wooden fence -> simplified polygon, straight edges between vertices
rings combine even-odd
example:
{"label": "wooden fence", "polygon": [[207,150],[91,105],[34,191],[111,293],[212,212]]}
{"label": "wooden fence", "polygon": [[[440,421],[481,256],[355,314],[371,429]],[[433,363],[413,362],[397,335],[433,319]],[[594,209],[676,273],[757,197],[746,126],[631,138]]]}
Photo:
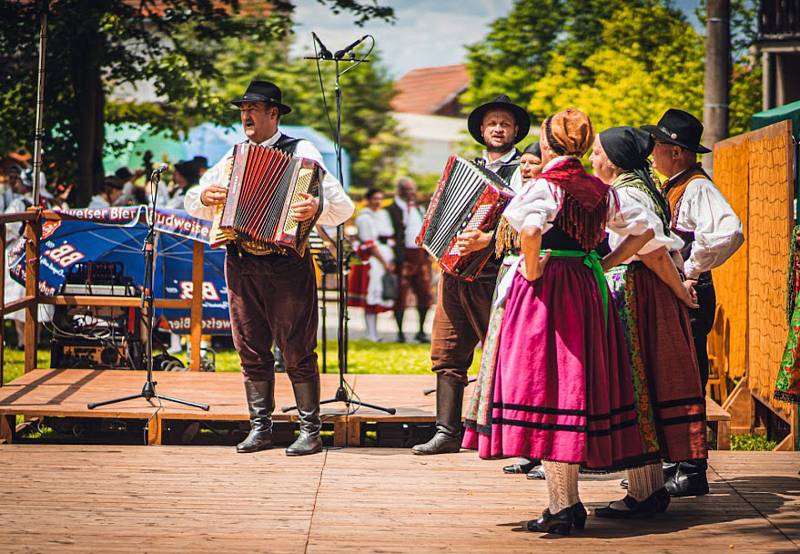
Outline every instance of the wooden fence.
{"label": "wooden fence", "polygon": [[725,408],[731,412],[733,433],[753,430],[756,414],[754,401],[759,402],[790,424],[792,432],[778,448],[793,449],[797,439],[797,407],[773,399],[772,394],[788,331],[785,306],[785,299],[791,231],[794,223],[794,179],[795,157],[790,121],[783,121],[764,128],[719,142],[714,147],[714,181],[742,220],[746,240],[742,248],[720,268],[714,271],[718,307],[715,327],[709,339],[709,350],[713,373],[720,374],[723,382],[723,396],[727,396],[726,384],[736,384],[728,399],[723,397]]}

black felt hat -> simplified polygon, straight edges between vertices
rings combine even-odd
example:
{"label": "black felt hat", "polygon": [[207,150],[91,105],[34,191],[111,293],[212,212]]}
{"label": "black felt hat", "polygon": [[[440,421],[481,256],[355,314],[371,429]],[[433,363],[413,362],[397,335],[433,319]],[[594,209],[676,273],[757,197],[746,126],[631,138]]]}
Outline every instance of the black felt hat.
{"label": "black felt hat", "polygon": [[485,114],[492,110],[502,109],[510,112],[515,120],[518,130],[513,142],[515,144],[527,136],[530,128],[530,119],[527,111],[523,108],[513,103],[507,95],[501,94],[492,101],[481,105],[474,109],[468,116],[468,129],[473,138],[481,144],[485,144],[480,128]]}
{"label": "black felt hat", "polygon": [[703,154],[709,153],[712,151],[699,143],[703,132],[703,124],[696,118],[687,112],[676,109],[668,109],[656,125],[649,125],[641,126],[641,129],[648,132],[658,141],[676,145],[696,153]]}
{"label": "black felt hat", "polygon": [[174,169],[182,175],[188,182],[190,186],[197,184],[199,177],[199,173],[197,165],[192,159],[188,161],[180,161],[174,165]]}
{"label": "black felt hat", "polygon": [[235,99],[230,102],[237,107],[244,102],[264,102],[278,107],[282,116],[292,111],[290,107],[282,103],[282,94],[280,89],[274,82],[255,80],[250,82],[243,96]]}

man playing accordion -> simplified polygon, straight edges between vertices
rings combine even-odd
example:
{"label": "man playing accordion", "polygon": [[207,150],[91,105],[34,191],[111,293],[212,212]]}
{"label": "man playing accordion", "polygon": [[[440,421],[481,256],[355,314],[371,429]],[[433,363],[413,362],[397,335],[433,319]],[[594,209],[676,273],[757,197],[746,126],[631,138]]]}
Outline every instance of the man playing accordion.
{"label": "man playing accordion", "polygon": [[[437,305],[433,325],[431,357],[432,369],[437,375],[436,402],[436,433],[429,442],[412,447],[413,454],[424,455],[458,452],[461,444],[463,390],[468,381],[467,372],[472,362],[475,347],[484,340],[488,326],[492,297],[500,266],[492,257],[475,279],[468,283],[444,272],[439,284]],[[529,116],[523,108],[512,103],[507,95],[500,95],[493,101],[477,107],[468,117],[468,129],[473,138],[486,148],[479,163],[506,181],[519,181],[513,178],[521,152],[514,146],[528,135],[530,124]],[[458,243],[459,251],[465,255],[486,248],[493,239],[493,233],[475,229],[460,233]]]}
{"label": "man playing accordion", "polygon": [[[316,352],[318,319],[316,281],[308,248],[302,257],[283,249],[250,248],[246,240],[227,245],[225,269],[233,341],[240,358],[251,425],[251,432],[237,447],[238,452],[254,452],[272,447],[272,413],[274,409],[274,357],[271,350],[274,341],[285,357],[286,371],[292,383],[300,421],[300,436],[286,450],[287,455],[305,455],[322,451],[320,409],[320,382]],[[279,118],[292,110],[282,102],[281,91],[275,84],[267,81],[252,81],[243,96],[231,102],[240,109],[242,125],[249,144],[276,148],[289,155],[313,160],[324,168],[320,152],[308,141],[288,137],[278,130]],[[218,207],[226,201],[229,170],[233,149],[205,173],[197,186],[187,192],[184,204],[188,214],[211,221]],[[322,185],[322,209],[317,223],[335,226],[352,216],[355,207],[336,178],[326,172]],[[301,193],[302,200],[291,205],[290,216],[298,222],[309,221],[318,215],[320,199]]]}

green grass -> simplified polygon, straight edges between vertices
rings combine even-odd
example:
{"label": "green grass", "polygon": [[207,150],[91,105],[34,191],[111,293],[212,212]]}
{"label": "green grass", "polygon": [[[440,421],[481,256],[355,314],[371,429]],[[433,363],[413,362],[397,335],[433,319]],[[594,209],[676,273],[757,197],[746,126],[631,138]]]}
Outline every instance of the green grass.
{"label": "green grass", "polygon": [[[348,372],[353,373],[392,374],[430,374],[430,344],[375,343],[364,340],[350,341],[348,352]],[[5,351],[4,383],[8,383],[23,374],[24,352],[6,346]],[[227,349],[216,352],[216,370],[220,372],[235,372],[240,370],[238,355],[235,350]],[[338,349],[336,341],[328,341],[327,364],[329,373],[337,372]],[[38,358],[40,368],[49,365],[49,351],[40,350]],[[480,353],[477,351],[469,374],[477,373]],[[184,353],[180,357],[184,363],[189,363]]]}
{"label": "green grass", "polygon": [[777,446],[778,442],[776,441],[770,440],[763,436],[751,434],[732,434],[731,439],[731,450],[744,451],[771,451]]}

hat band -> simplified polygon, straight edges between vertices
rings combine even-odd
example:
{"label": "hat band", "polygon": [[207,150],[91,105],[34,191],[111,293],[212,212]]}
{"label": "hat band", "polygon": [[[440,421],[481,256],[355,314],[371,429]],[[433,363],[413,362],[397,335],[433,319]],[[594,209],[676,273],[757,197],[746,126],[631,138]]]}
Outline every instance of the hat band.
{"label": "hat band", "polygon": [[259,101],[275,103],[281,103],[279,99],[277,100],[273,98],[264,96],[259,94],[246,94],[242,98],[243,101]]}
{"label": "hat band", "polygon": [[672,132],[664,126],[659,124],[658,129],[660,130],[673,140],[677,140],[678,139],[678,135],[676,133]]}

